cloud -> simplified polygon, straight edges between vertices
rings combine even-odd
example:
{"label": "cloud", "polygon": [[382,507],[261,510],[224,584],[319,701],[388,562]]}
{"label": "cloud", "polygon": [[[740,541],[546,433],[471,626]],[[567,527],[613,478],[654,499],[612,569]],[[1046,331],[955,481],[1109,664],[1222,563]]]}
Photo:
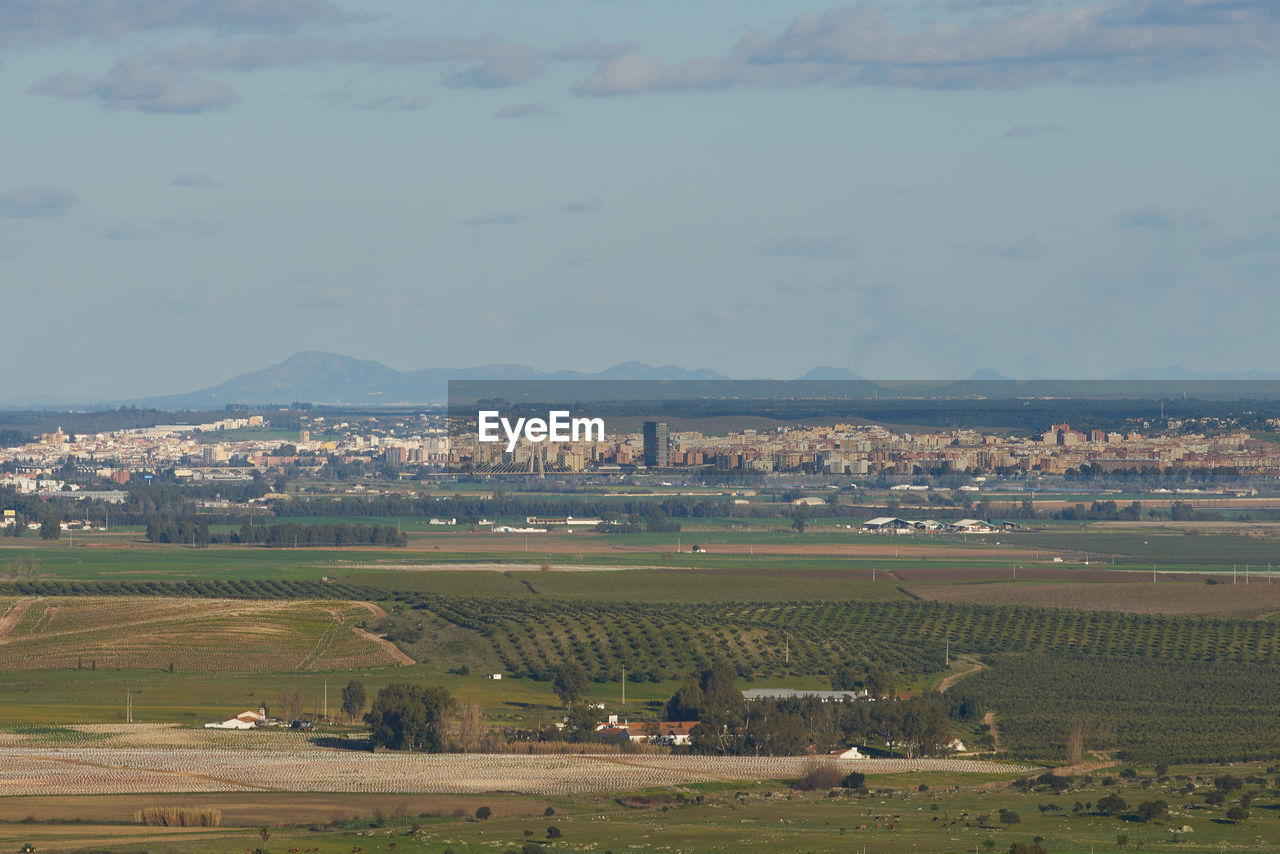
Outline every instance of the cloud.
{"label": "cloud", "polygon": [[638,45],[630,42],[606,43],[598,39],[591,40],[566,44],[550,53],[548,58],[554,61],[571,61],[575,60],[600,61],[615,58],[638,50]]}
{"label": "cloud", "polygon": [[492,64],[487,73],[497,76],[523,65],[533,65],[544,56],[543,52],[529,45],[487,38],[473,39],[425,39],[414,37],[398,37],[386,39],[336,40],[299,36],[245,39],[214,44],[191,43],[147,54],[145,60],[149,64],[187,70],[232,70],[246,72],[265,68],[290,67],[319,64],[368,64],[380,66],[418,65],[440,63],[473,63]]}
{"label": "cloud", "polygon": [[1170,211],[1149,206],[1139,209],[1123,211],[1114,216],[1111,221],[1113,226],[1124,229],[1140,228],[1144,229],[1167,230],[1174,228],[1178,223],[1179,217]]}
{"label": "cloud", "polygon": [[523,104],[512,104],[504,106],[494,113],[495,118],[505,119],[554,117],[558,115],[557,111],[543,103],[527,103]]}
{"label": "cloud", "polygon": [[1207,250],[1206,255],[1217,258],[1235,258],[1249,255],[1266,254],[1280,254],[1280,232],[1266,232],[1240,238],[1217,246]]}
{"label": "cloud", "polygon": [[848,257],[852,255],[851,237],[847,235],[834,235],[830,236],[796,236],[760,241],[755,250],[757,255],[781,257],[792,257],[814,259]]}
{"label": "cloud", "polygon": [[3,0],[0,4],[0,43],[23,45],[54,42],[80,38],[114,37],[139,32],[182,29],[204,29],[219,33],[250,31],[291,31],[315,24],[354,20],[357,16],[341,10],[325,0],[227,0],[223,3],[206,0],[17,0]]}
{"label": "cloud", "polygon": [[1070,131],[1065,127],[1059,124],[1017,123],[1005,132],[1004,137],[1011,139],[1019,139],[1069,135]]}
{"label": "cloud", "polygon": [[1176,229],[1203,229],[1211,225],[1211,220],[1203,213],[1196,211],[1179,212],[1154,206],[1122,211],[1112,218],[1113,227],[1124,229],[1148,229],[1160,231]]}
{"label": "cloud", "polygon": [[569,214],[579,214],[590,213],[599,210],[603,203],[600,199],[594,198],[578,201],[569,201],[562,206],[561,212]]}
{"label": "cloud", "polygon": [[523,221],[528,218],[523,215],[508,213],[491,213],[489,214],[477,215],[462,221],[461,225],[474,226],[505,225],[514,225]]}
{"label": "cloud", "polygon": [[154,229],[134,225],[127,222],[121,222],[102,230],[102,235],[105,239],[113,241],[131,241],[147,239],[155,235]]}
{"label": "cloud", "polygon": [[226,109],[238,100],[238,96],[226,85],[167,72],[145,65],[138,59],[128,59],[117,63],[101,78],[75,72],[66,71],[45,77],[31,86],[28,92],[71,99],[94,99],[109,109],[132,109],[156,113],[193,114]]}
{"label": "cloud", "polygon": [[443,80],[446,86],[453,88],[507,88],[525,83],[539,75],[543,66],[531,56],[514,56],[487,60],[479,64],[445,74]]}
{"label": "cloud", "polygon": [[1037,235],[1032,234],[1022,238],[1008,246],[996,249],[995,254],[1000,257],[1011,260],[1034,260],[1042,257],[1049,250],[1049,244],[1041,241]]}
{"label": "cloud", "polygon": [[798,16],[777,35],[748,34],[724,55],[667,63],[637,52],[601,60],[591,74],[574,87],[579,94],[599,96],[744,87],[780,87],[818,85],[941,88],[1016,88],[1044,84],[1079,83],[1127,83],[1164,79],[1273,62],[1280,53],[1280,6],[1272,0],[1110,0],[1089,5],[1045,8],[996,5],[992,14],[961,21],[938,18],[914,30],[898,29],[884,12],[870,5]]}
{"label": "cloud", "polygon": [[80,201],[75,191],[53,187],[29,187],[0,192],[0,218],[22,219],[60,216]]}
{"label": "cloud", "polygon": [[186,188],[207,188],[220,186],[220,183],[209,176],[201,174],[181,174],[174,177],[170,182],[170,186]]}

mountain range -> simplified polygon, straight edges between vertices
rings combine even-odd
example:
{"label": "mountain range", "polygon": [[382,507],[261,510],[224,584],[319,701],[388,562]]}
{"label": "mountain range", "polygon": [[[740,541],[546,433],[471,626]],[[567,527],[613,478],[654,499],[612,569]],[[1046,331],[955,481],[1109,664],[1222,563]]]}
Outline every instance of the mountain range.
{"label": "mountain range", "polygon": [[[227,404],[276,405],[303,402],[323,405],[384,406],[438,403],[447,399],[449,380],[494,381],[575,381],[579,380],[720,381],[731,378],[711,369],[690,370],[672,364],[656,367],[639,362],[625,362],[595,373],[564,370],[545,372],[521,364],[493,364],[461,368],[431,368],[403,373],[378,362],[319,351],[302,351],[273,366],[237,375],[222,383],[198,391],[122,401],[75,401],[44,395],[27,395],[0,400],[0,408],[64,409],[109,407],[128,405],[169,410],[188,409],[200,410],[221,409]],[[1251,371],[1240,373],[1197,373],[1178,366],[1129,370],[1102,381],[1072,381],[1048,379],[1013,380],[987,368],[963,380],[921,383],[871,382],[845,368],[820,365],[797,379],[817,383],[857,383],[857,394],[903,394],[1011,396],[1058,395],[1083,395],[1099,383],[1110,384],[1108,392],[1129,394],[1140,383],[1198,383],[1242,380],[1260,383],[1280,381],[1280,374]],[[778,381],[760,379],[761,388]]]}

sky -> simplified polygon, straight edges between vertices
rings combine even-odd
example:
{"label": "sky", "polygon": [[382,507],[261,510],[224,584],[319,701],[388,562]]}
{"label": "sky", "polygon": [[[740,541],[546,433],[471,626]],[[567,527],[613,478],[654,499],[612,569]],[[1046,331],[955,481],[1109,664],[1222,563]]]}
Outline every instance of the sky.
{"label": "sky", "polygon": [[715,369],[733,377],[796,377],[818,364],[845,367],[871,379],[961,377],[985,368],[1015,377],[1104,377],[1128,369],[1179,364],[1198,371],[1280,370],[1273,329],[1280,308],[1280,4],[1272,0],[872,0],[839,7],[806,0],[402,0],[0,0],[0,398],[29,394],[116,399],[195,390],[312,348],[380,361],[399,370],[506,363],[591,372],[627,360]]}

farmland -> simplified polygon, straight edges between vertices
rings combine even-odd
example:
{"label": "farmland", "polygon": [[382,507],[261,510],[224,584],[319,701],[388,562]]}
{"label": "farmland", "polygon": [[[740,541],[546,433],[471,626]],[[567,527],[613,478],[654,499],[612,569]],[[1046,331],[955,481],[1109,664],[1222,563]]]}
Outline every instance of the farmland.
{"label": "farmland", "polygon": [[[315,737],[279,729],[240,734],[205,731],[198,725],[260,704],[276,710],[284,690],[302,693],[308,715],[336,709],[340,686],[359,678],[372,694],[396,679],[446,687],[459,700],[478,703],[490,729],[521,728],[565,714],[549,678],[562,662],[584,665],[590,700],[633,720],[653,719],[689,674],[713,661],[727,661],[740,687],[828,688],[838,668],[889,669],[908,693],[931,693],[947,674],[948,693],[975,698],[999,731],[999,760],[1016,765],[1065,761],[1067,733],[1083,719],[1092,763],[1265,760],[1280,756],[1280,741],[1268,736],[1280,642],[1280,587],[1259,574],[1232,586],[1231,564],[1263,566],[1276,543],[1269,528],[1215,529],[1191,536],[1175,527],[1122,528],[1066,523],[981,538],[874,537],[838,530],[786,531],[768,520],[709,521],[697,533],[523,537],[410,528],[408,549],[189,548],[143,544],[135,532],[91,536],[73,545],[3,544],[0,568],[19,554],[35,558],[36,572],[0,584],[0,846],[36,831],[46,847],[250,851],[262,841],[246,835],[255,822],[276,823],[271,849],[442,851],[447,845],[522,844],[523,831],[552,803],[567,837],[552,847],[735,849],[746,827],[779,850],[847,850],[853,832],[880,851],[963,850],[1042,835],[1059,851],[1105,849],[1124,831],[1148,850],[1168,850],[1171,831],[1100,816],[1039,814],[1049,797],[1007,788],[1011,766],[890,760],[872,773],[869,797],[804,795],[790,787],[814,762],[808,757],[722,757],[590,751],[541,755],[368,753],[356,727],[325,728]],[[125,821],[144,807],[225,805],[236,821],[218,829],[3,824],[23,817],[74,814],[75,807],[50,805],[53,792],[96,821]],[[1196,807],[1179,820],[1247,845],[1259,833]],[[1025,824],[1009,829],[976,820],[999,807],[1020,808]],[[619,805],[628,791],[670,806],[667,812]],[[483,803],[495,809],[489,824],[451,817]],[[981,722],[952,723],[965,743],[985,738]],[[1102,797],[1100,778],[1075,784],[1082,802]],[[125,691],[141,724],[122,724]],[[1270,829],[1273,812],[1259,806],[1254,824]],[[1157,582],[1140,563],[1157,555]],[[874,824],[890,805],[900,820]]]}
{"label": "farmland", "polygon": [[[0,797],[46,793],[93,795],[116,793],[256,791],[384,793],[481,793],[498,790],[548,796],[560,796],[707,782],[795,779],[804,775],[814,760],[806,757],[724,757],[661,755],[477,755],[394,753],[322,749],[307,744],[235,747],[224,737],[211,746],[194,737],[192,746],[68,747],[0,747],[0,760],[7,772],[0,780]],[[841,767],[873,774],[936,772],[956,774],[1019,774],[1033,770],[1031,766],[970,759],[872,759],[841,761]],[[255,737],[241,734],[247,743]]]}
{"label": "farmland", "polygon": [[358,628],[357,624],[382,615],[378,607],[360,603],[313,601],[259,602],[153,597],[42,597],[0,599],[0,670],[89,669],[169,669],[200,672],[334,669],[393,666],[407,660],[394,648]]}

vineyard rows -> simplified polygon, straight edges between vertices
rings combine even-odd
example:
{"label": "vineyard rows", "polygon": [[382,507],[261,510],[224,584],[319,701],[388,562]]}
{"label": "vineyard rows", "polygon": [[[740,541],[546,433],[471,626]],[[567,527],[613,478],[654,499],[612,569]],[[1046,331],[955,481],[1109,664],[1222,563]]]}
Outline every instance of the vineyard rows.
{"label": "vineyard rows", "polygon": [[[701,782],[800,778],[814,766],[813,757],[607,756],[537,756],[490,754],[379,754],[311,749],[254,751],[169,748],[81,748],[49,749],[0,747],[0,795],[177,792],[212,792],[250,790],[373,793],[387,792],[468,793],[511,791],[539,795],[567,795],[591,792],[613,792]],[[865,759],[833,761],[853,772],[873,773],[911,772],[1026,773],[1031,767],[964,759]]]}
{"label": "vineyard rows", "polygon": [[675,679],[717,657],[729,661],[742,676],[829,672],[836,664],[879,664],[908,674],[942,670],[947,642],[953,653],[1053,652],[1112,660],[1209,662],[1264,662],[1280,659],[1280,622],[1174,617],[1027,607],[927,602],[805,602],[729,605],[661,605],[421,596],[414,606],[484,636],[508,673],[543,678],[563,660],[577,660],[598,680],[616,678],[623,665],[634,679]]}

